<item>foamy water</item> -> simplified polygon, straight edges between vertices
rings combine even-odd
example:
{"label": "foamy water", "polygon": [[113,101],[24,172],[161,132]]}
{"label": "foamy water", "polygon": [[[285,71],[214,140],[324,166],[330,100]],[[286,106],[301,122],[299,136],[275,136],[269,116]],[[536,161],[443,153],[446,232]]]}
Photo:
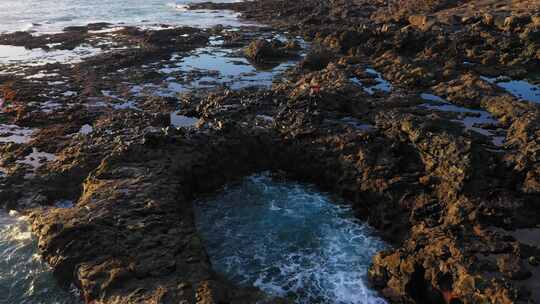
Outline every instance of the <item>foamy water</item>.
{"label": "foamy water", "polygon": [[69,292],[59,287],[51,272],[50,268],[42,261],[37,253],[37,245],[29,229],[28,224],[24,218],[13,212],[9,215],[2,211],[0,211],[0,303],[5,304],[68,304],[81,303],[75,292]]}
{"label": "foamy water", "polygon": [[371,228],[355,218],[350,208],[339,204],[340,202],[305,185],[287,182],[278,182],[264,174],[245,178],[241,184],[231,186],[215,197],[196,203],[196,215],[198,229],[203,238],[214,269],[225,274],[234,282],[249,286],[255,286],[272,295],[286,297],[297,303],[317,303],[364,304],[387,303],[369,288],[366,282],[366,275],[373,255],[387,245],[376,236]]}
{"label": "foamy water", "polygon": [[[200,27],[206,27],[218,24],[229,25],[240,25],[235,13],[231,12],[193,11],[185,11],[186,4],[194,2],[204,2],[200,0],[189,1],[185,0],[97,0],[92,1],[86,0],[0,0],[0,32],[31,31],[41,33],[61,31],[64,27],[99,22],[106,22],[114,24],[141,25],[163,24],[178,25],[188,25]],[[236,2],[233,0],[220,0],[215,2]]]}

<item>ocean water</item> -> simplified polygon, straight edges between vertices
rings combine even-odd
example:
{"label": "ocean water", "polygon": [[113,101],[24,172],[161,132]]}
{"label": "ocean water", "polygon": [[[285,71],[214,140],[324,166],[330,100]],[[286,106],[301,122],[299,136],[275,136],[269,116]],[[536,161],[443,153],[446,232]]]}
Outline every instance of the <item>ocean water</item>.
{"label": "ocean water", "polygon": [[373,255],[387,246],[370,227],[355,218],[351,209],[335,198],[319,192],[311,186],[290,182],[275,181],[266,173],[245,178],[241,183],[229,186],[219,194],[196,203],[197,227],[204,241],[214,269],[224,274],[234,282],[248,286],[255,286],[272,295],[289,298],[295,303],[374,304],[387,303],[366,284],[366,275]]}
{"label": "ocean water", "polygon": [[50,270],[37,253],[37,244],[30,231],[27,223],[24,218],[15,213],[8,214],[0,211],[0,304],[71,304],[82,303],[79,298],[76,291],[70,291],[60,288],[57,284]]}
{"label": "ocean water", "polygon": [[[219,24],[236,26],[241,24],[237,19],[235,13],[219,11],[185,11],[186,4],[194,2],[204,2],[200,0],[61,0],[0,0],[0,33],[19,31],[33,31],[37,33],[59,32],[65,27],[69,26],[80,25],[97,22],[106,22],[114,24],[119,24],[149,26],[156,24],[183,25],[188,25],[200,27],[207,27]],[[219,0],[213,2],[235,2],[235,0]]]}

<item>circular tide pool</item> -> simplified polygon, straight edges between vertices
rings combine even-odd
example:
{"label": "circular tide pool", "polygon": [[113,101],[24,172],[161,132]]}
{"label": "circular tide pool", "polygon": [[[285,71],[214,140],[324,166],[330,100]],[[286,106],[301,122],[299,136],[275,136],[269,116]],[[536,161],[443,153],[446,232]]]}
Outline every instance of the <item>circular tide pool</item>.
{"label": "circular tide pool", "polygon": [[266,173],[245,178],[241,183],[229,186],[217,195],[196,202],[197,227],[204,241],[214,269],[224,274],[235,283],[247,286],[255,286],[271,295],[289,298],[296,303],[361,303],[365,304],[386,303],[377,293],[369,288],[366,281],[367,271],[373,255],[387,246],[370,227],[355,218],[351,209],[335,198],[317,191],[312,186],[274,180]]}

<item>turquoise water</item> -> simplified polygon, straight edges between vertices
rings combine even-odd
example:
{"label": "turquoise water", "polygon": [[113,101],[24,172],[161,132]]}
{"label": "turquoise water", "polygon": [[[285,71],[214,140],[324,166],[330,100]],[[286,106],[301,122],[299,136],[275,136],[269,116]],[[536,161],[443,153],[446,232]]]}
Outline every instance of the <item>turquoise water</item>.
{"label": "turquoise water", "polygon": [[[68,26],[81,25],[96,22],[106,22],[114,24],[122,23],[132,25],[151,25],[155,24],[188,25],[202,27],[206,27],[218,24],[229,25],[240,25],[233,12],[185,11],[185,4],[192,2],[203,2],[199,0],[92,0],[0,0],[0,32],[24,31],[29,30],[39,32],[57,32]],[[232,0],[220,0],[215,2],[235,2]]]}
{"label": "turquoise water", "polygon": [[36,253],[37,249],[37,245],[35,240],[30,233],[28,225],[24,218],[15,214],[9,215],[1,211],[0,219],[0,304],[69,304],[82,303],[75,292],[69,292],[60,288],[56,283],[49,268]]}
{"label": "turquoise water", "polygon": [[203,238],[214,269],[224,274],[233,281],[239,284],[255,286],[272,295],[291,298],[295,303],[315,303],[364,304],[387,303],[369,288],[366,282],[366,274],[373,255],[387,245],[376,236],[371,228],[355,218],[351,209],[337,199],[319,192],[311,186],[274,180],[265,174],[245,178],[240,184],[232,185],[219,194],[196,203],[196,215],[198,229]]}

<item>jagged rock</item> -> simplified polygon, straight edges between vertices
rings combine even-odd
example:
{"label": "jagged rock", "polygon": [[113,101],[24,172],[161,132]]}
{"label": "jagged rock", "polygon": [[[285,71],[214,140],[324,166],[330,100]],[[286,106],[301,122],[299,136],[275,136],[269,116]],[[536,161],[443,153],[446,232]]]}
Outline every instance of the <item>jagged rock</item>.
{"label": "jagged rock", "polygon": [[335,56],[332,52],[323,48],[310,51],[302,61],[300,64],[301,67],[308,70],[315,71],[323,69],[328,65]]}
{"label": "jagged rock", "polygon": [[250,43],[249,46],[244,49],[244,53],[247,58],[255,62],[259,63],[263,63],[282,58],[290,56],[289,50],[291,49],[291,45],[286,45],[276,39],[270,42],[264,39],[259,39]]}
{"label": "jagged rock", "polygon": [[[260,170],[282,171],[299,180],[308,181],[347,199],[358,215],[380,231],[393,247],[375,256],[368,277],[387,299],[401,303],[517,303],[535,300],[534,290],[527,282],[538,281],[538,273],[529,269],[536,264],[539,249],[510,234],[512,230],[539,226],[539,105],[520,101],[481,76],[513,75],[521,78],[539,67],[540,54],[537,50],[538,2],[520,1],[511,7],[501,6],[468,1],[400,1],[403,7],[389,6],[387,1],[324,1],[290,2],[268,0],[251,2],[192,4],[196,8],[235,9],[249,19],[254,19],[328,47],[332,50],[313,48],[300,65],[270,89],[200,91],[173,99],[149,98],[140,103],[144,111],[125,109],[116,111],[94,108],[90,98],[116,83],[117,71],[130,67],[130,82],[160,81],[163,75],[139,69],[144,63],[167,60],[172,54],[208,45],[208,36],[224,32],[222,27],[206,32],[191,28],[171,29],[157,32],[128,28],[118,33],[128,50],[92,57],[70,68],[54,66],[64,75],[75,75],[70,81],[81,95],[67,100],[76,106],[45,114],[33,108],[47,101],[36,93],[44,88],[20,76],[2,76],[0,95],[10,107],[5,109],[6,121],[40,129],[32,143],[2,147],[7,165],[27,155],[32,144],[58,154],[58,159],[37,170],[31,179],[26,179],[24,170],[13,168],[6,175],[6,185],[0,192],[4,206],[23,210],[32,207],[31,218],[41,252],[58,277],[80,287],[86,302],[121,303],[161,302],[166,303],[234,303],[273,302],[256,289],[237,287],[214,273],[194,227],[191,205],[194,196],[217,189],[232,179]],[[433,93],[448,102],[447,107],[458,106],[490,112],[499,122],[483,129],[505,136],[504,146],[495,146],[489,138],[468,130],[459,121],[462,115],[428,108],[421,93]],[[265,63],[279,60],[299,50],[296,44],[255,39],[244,51],[251,61]],[[90,31],[80,28],[67,33],[37,37],[20,34],[0,36],[0,41],[16,41],[22,45],[43,45],[47,38],[69,45],[92,38]],[[196,128],[179,131],[169,127],[171,110],[180,102],[184,113],[201,118]],[[224,47],[245,46],[252,35],[227,33]],[[393,83],[392,91],[369,94],[365,86],[379,84],[381,77]],[[73,208],[43,208],[66,196],[77,201]],[[95,128],[90,136],[75,135],[84,123]],[[376,68],[377,76],[365,71]]]}
{"label": "jagged rock", "polygon": [[425,30],[429,30],[435,23],[435,22],[434,18],[430,18],[429,16],[423,15],[413,15],[408,18],[409,23],[413,26],[425,31]]}

